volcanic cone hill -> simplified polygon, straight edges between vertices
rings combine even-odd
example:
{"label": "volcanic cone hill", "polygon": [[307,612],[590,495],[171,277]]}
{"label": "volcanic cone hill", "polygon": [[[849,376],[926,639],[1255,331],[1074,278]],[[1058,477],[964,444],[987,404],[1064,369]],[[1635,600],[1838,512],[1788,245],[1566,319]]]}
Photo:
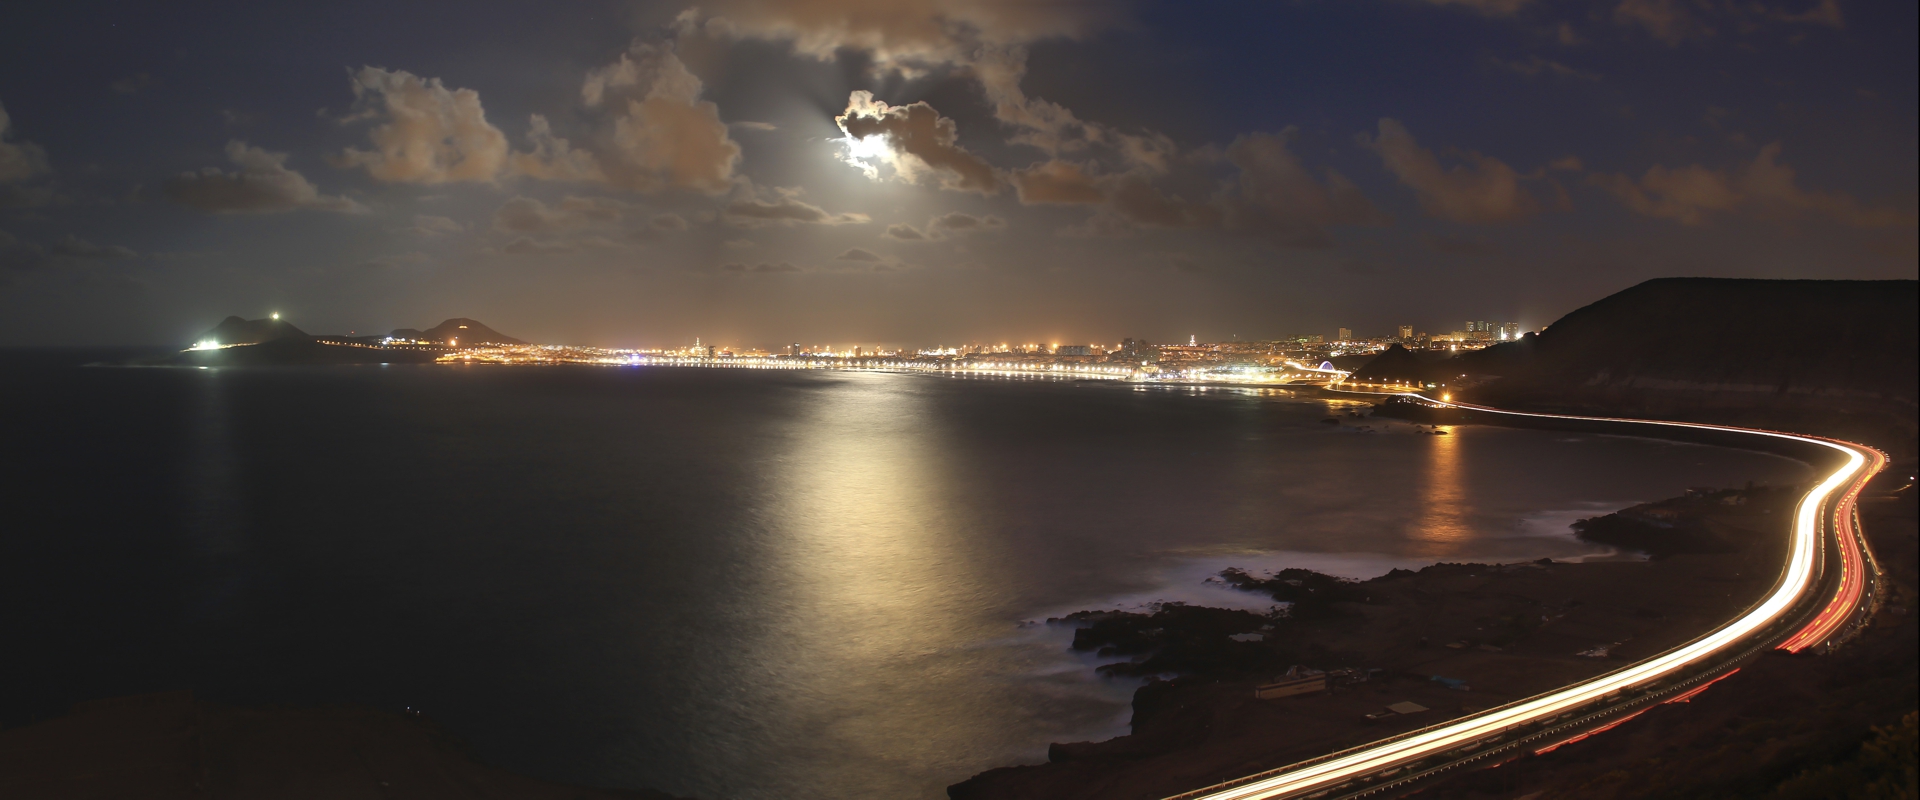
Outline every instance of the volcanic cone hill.
{"label": "volcanic cone hill", "polygon": [[1910,432],[1916,428],[1916,372],[1920,370],[1920,281],[1841,281],[1672,278],[1647,281],[1567,314],[1538,335],[1463,356],[1450,363],[1457,371],[1495,379],[1472,391],[1473,399],[1492,405],[1735,422],[1765,418],[1776,421],[1836,415],[1878,419]]}
{"label": "volcanic cone hill", "polygon": [[275,319],[246,320],[238,316],[229,316],[216,326],[197,337],[195,342],[208,341],[223,345],[252,344],[281,339],[311,340],[311,336],[288,322]]}
{"label": "volcanic cone hill", "polygon": [[444,321],[435,327],[422,331],[407,329],[394,330],[392,336],[397,339],[421,339],[438,343],[456,341],[461,344],[497,344],[522,345],[526,342],[501,334],[476,320],[465,318],[452,318]]}

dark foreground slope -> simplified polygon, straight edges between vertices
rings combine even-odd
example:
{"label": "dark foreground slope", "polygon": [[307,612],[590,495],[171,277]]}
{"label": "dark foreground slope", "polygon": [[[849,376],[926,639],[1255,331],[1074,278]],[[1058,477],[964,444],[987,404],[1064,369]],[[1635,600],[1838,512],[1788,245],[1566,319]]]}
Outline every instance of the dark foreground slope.
{"label": "dark foreground slope", "polygon": [[1673,278],[1648,281],[1569,313],[1540,334],[1459,358],[1460,372],[1492,379],[1467,394],[1475,401],[1500,407],[1758,424],[1835,433],[1888,426],[1912,435],[1916,426],[1916,372],[1920,370],[1920,281],[1792,281]]}

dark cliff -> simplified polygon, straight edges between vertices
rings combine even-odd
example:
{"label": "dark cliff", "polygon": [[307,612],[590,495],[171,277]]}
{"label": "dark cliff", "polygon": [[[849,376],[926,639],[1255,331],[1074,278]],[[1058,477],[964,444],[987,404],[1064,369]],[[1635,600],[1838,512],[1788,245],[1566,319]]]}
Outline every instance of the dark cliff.
{"label": "dark cliff", "polygon": [[1490,405],[1780,425],[1836,415],[1912,431],[1916,428],[1916,374],[1920,372],[1920,281],[1841,281],[1674,278],[1648,281],[1571,312],[1538,335],[1457,358],[1458,371],[1490,380],[1469,393],[1473,399]]}

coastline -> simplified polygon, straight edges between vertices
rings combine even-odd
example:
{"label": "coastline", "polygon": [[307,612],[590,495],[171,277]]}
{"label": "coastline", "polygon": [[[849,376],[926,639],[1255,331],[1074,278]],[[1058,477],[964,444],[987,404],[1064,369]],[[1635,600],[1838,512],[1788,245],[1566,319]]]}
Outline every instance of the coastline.
{"label": "coastline", "polygon": [[[1248,590],[1245,603],[1084,612],[1048,622],[1076,627],[1076,649],[1101,652],[1104,671],[1122,676],[1144,665],[1146,683],[1134,692],[1131,733],[1099,742],[1054,743],[1044,764],[996,768],[949,787],[952,798],[1158,798],[1422,727],[1596,675],[1688,639],[1742,609],[1766,591],[1785,546],[1781,532],[1791,516],[1759,503],[1710,521],[1718,535],[1746,540],[1728,552],[1675,554],[1659,559],[1524,562],[1505,564],[1443,563],[1345,582],[1359,596],[1334,602],[1327,615],[1305,620],[1251,610],[1274,601]],[[1295,664],[1321,670],[1353,669],[1369,678],[1312,695],[1259,701],[1252,691]],[[1231,629],[1234,636],[1262,633],[1263,642],[1234,642],[1224,651],[1190,639]],[[1113,645],[1141,632],[1172,631],[1176,636],[1134,648]],[[1421,712],[1367,719],[1392,703],[1422,706]],[[1205,663],[1205,667],[1152,673],[1160,662]],[[1632,603],[1618,598],[1614,588],[1628,582],[1636,587]],[[1120,633],[1103,638],[1083,632],[1118,623]],[[1490,630],[1495,619],[1512,626],[1523,616],[1529,623],[1512,630]],[[1200,650],[1165,659],[1167,650]],[[1576,654],[1604,649],[1602,658]]]}

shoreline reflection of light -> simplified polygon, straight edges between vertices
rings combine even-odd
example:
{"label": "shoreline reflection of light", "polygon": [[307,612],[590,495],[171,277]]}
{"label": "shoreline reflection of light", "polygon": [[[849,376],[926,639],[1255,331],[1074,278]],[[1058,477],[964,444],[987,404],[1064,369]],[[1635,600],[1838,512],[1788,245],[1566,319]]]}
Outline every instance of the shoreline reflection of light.
{"label": "shoreline reflection of light", "polygon": [[1436,434],[1426,438],[1430,443],[1427,467],[1422,474],[1420,498],[1421,503],[1420,518],[1410,533],[1412,539],[1426,544],[1423,555],[1442,556],[1455,554],[1471,540],[1468,505],[1465,496],[1463,471],[1459,431],[1452,431],[1449,436]]}

